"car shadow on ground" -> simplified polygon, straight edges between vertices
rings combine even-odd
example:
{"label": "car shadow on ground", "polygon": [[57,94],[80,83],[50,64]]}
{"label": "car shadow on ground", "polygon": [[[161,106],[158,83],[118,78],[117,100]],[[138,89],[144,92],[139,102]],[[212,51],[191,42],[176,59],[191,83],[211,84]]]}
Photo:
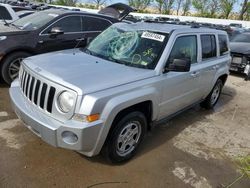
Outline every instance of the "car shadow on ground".
{"label": "car shadow on ground", "polygon": [[[208,120],[207,116],[220,111],[238,94],[235,89],[226,85],[223,89],[220,99],[213,110],[207,110],[197,105],[167,121],[161,123],[155,126],[152,130],[148,132],[138,150],[138,151],[132,160],[136,159],[143,155],[172,140],[176,136],[181,133],[184,129],[197,122],[201,121]],[[100,155],[90,158],[80,155],[91,162],[95,162],[105,164],[107,164],[107,160],[100,156]],[[121,163],[122,164],[118,164],[118,165],[122,165],[126,163]],[[117,164],[110,164],[113,165],[117,165]]]}
{"label": "car shadow on ground", "polygon": [[244,81],[246,77],[246,74],[232,71],[230,72],[230,76],[239,77],[237,78],[242,78]]}

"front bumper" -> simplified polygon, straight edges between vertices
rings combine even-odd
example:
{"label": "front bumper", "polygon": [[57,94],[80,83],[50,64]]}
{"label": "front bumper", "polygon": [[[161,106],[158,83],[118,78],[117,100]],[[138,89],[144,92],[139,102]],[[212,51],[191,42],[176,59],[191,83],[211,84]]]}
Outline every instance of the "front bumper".
{"label": "front bumper", "polygon": [[49,116],[49,115],[42,111],[25,97],[22,92],[17,81],[14,81],[9,91],[11,100],[12,106],[18,116],[30,130],[38,136],[47,143],[53,146],[58,147],[75,150],[88,156],[99,154],[95,152],[100,150],[96,147],[98,144],[98,139],[100,131],[104,123],[100,120],[90,123],[85,123],[72,120],[69,120],[65,122],[61,122]]}

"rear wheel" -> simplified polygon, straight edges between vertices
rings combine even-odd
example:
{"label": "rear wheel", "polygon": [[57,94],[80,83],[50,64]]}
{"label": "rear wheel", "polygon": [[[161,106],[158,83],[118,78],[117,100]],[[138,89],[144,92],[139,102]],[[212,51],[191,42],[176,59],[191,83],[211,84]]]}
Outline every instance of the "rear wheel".
{"label": "rear wheel", "polygon": [[147,123],[146,119],[144,114],[140,112],[131,112],[120,119],[112,130],[108,137],[103,149],[102,152],[111,162],[116,163],[127,161],[133,157],[137,150],[139,145],[141,142],[145,134]]}
{"label": "rear wheel", "polygon": [[3,79],[6,83],[10,85],[13,80],[18,76],[19,70],[21,63],[21,61],[25,58],[30,56],[30,54],[26,52],[16,52],[9,55],[3,60],[1,70],[1,74]]}
{"label": "rear wheel", "polygon": [[217,103],[221,93],[223,87],[223,83],[221,79],[218,79],[209,95],[206,98],[201,104],[201,106],[207,109],[212,109],[216,104]]}

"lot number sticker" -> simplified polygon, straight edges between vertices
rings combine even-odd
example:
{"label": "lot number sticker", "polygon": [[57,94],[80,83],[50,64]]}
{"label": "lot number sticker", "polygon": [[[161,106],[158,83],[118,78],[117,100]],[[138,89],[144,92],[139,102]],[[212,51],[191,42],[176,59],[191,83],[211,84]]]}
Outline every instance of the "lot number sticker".
{"label": "lot number sticker", "polygon": [[157,40],[158,41],[163,42],[165,38],[165,36],[163,35],[158,34],[149,32],[143,32],[142,36],[141,37],[141,38],[145,38],[153,40]]}

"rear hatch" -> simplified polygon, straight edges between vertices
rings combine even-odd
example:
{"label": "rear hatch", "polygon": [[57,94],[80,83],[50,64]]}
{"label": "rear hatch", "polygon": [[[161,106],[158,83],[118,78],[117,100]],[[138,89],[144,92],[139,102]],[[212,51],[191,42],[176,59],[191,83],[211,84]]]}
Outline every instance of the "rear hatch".
{"label": "rear hatch", "polygon": [[119,20],[123,20],[130,12],[134,12],[137,10],[125,4],[121,3],[116,3],[106,7],[98,12],[99,14],[103,14],[106,15],[111,16]]}

